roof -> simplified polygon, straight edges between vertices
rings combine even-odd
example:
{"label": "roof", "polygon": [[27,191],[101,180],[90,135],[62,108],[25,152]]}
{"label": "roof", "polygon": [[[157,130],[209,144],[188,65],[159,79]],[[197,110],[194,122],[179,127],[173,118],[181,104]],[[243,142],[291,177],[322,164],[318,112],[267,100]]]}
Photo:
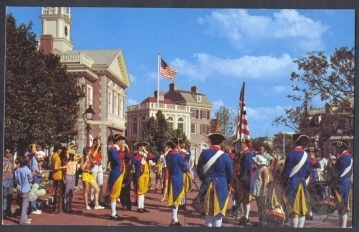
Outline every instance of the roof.
{"label": "roof", "polygon": [[[140,104],[149,103],[157,103],[157,98],[155,97],[149,97],[147,98],[140,103]],[[164,98],[164,100],[159,100],[159,103],[166,104],[172,104],[174,105],[175,103],[169,99],[168,98]]]}
{"label": "roof", "polygon": [[[208,107],[212,107],[213,105],[205,95],[201,93],[195,93],[190,91],[180,90],[173,90],[165,93],[165,97],[171,99],[174,103],[178,104],[193,105],[202,105]],[[197,96],[201,96],[201,100],[199,103],[197,100]]]}

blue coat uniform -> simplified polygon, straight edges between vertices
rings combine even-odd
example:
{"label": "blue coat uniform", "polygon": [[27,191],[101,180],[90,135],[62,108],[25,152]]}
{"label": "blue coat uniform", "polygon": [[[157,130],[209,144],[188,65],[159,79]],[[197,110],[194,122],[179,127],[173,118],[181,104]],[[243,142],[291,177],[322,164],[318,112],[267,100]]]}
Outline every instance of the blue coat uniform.
{"label": "blue coat uniform", "polygon": [[307,211],[306,196],[307,198],[306,180],[310,174],[310,166],[311,160],[309,155],[307,153],[307,157],[304,163],[296,173],[290,177],[292,170],[301,160],[303,156],[305,151],[301,147],[297,147],[290,152],[287,156],[285,160],[283,172],[285,183],[284,187],[285,189],[285,193],[288,199],[293,211],[295,214],[303,216]]}
{"label": "blue coat uniform", "polygon": [[[205,215],[213,215],[215,216],[220,213],[225,216],[228,200],[228,185],[232,178],[233,173],[233,169],[231,161],[229,154],[224,153],[218,157],[218,158],[207,171],[205,174],[202,167],[219,151],[219,146],[212,146],[210,149],[202,151],[198,160],[197,173],[199,177],[202,182],[200,191],[201,195],[201,202],[205,203],[204,210]],[[212,186],[216,194],[214,194],[214,202],[207,202],[206,199],[210,200],[210,191],[208,191]],[[217,204],[220,207],[216,207]]]}
{"label": "blue coat uniform", "polygon": [[177,149],[174,149],[170,151],[166,157],[166,163],[169,174],[169,178],[168,182],[169,184],[168,199],[168,206],[173,206],[177,207],[185,193],[184,177],[184,173],[188,173],[189,169],[187,164],[183,156]]}
{"label": "blue coat uniform", "polygon": [[108,181],[108,188],[110,192],[110,196],[112,200],[114,200],[118,198],[120,194],[122,184],[124,168],[124,158],[125,154],[123,152],[119,152],[119,148],[114,145],[108,152],[108,158],[111,166],[111,170],[109,174]]}
{"label": "blue coat uniform", "polygon": [[249,191],[251,192],[252,190],[252,177],[251,172],[252,174],[252,167],[254,162],[253,157],[253,155],[249,148],[247,148],[243,150],[241,155],[242,157],[240,160],[240,167],[238,179],[244,184],[243,186]]}
{"label": "blue coat uniform", "polygon": [[342,209],[339,209],[345,212],[346,212],[350,211],[349,200],[349,196],[351,185],[351,181],[350,179],[351,175],[351,171],[348,171],[345,175],[341,177],[341,176],[346,169],[351,165],[352,161],[350,154],[348,152],[344,152],[336,162],[335,165],[335,176],[337,177],[335,185],[336,190],[338,191],[341,197],[341,201],[340,199],[338,199],[341,204]]}

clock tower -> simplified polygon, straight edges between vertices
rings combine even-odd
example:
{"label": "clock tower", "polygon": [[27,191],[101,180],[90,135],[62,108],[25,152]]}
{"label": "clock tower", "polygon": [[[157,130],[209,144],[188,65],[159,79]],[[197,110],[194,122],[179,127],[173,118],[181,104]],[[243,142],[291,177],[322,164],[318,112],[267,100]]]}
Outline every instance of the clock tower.
{"label": "clock tower", "polygon": [[55,52],[55,53],[71,51],[73,50],[73,45],[71,41],[71,26],[72,22],[70,16],[70,7],[42,7],[42,12],[40,17],[42,21],[42,33],[40,45],[43,49],[45,53],[50,52]]}

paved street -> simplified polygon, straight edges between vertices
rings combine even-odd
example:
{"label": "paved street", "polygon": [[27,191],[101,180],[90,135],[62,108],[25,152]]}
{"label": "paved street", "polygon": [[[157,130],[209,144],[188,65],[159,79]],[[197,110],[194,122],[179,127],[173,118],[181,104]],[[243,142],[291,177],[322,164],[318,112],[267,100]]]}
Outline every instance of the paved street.
{"label": "paved street", "polygon": [[[127,211],[122,208],[120,203],[117,204],[118,214],[125,220],[121,221],[113,221],[109,219],[110,215],[110,210],[109,206],[102,210],[86,210],[83,201],[83,191],[81,190],[75,192],[73,206],[74,213],[70,214],[64,213],[55,215],[51,213],[51,197],[49,200],[49,205],[43,204],[41,207],[42,215],[30,215],[32,222],[30,226],[35,225],[57,225],[104,226],[148,226],[161,227],[168,226],[171,220],[171,209],[166,206],[166,202],[159,202],[162,197],[160,191],[155,192],[151,191],[145,195],[145,207],[151,212],[147,213],[140,213],[136,212],[136,206],[133,206],[131,211]],[[178,210],[179,220],[183,227],[204,227],[204,220],[188,205],[186,212],[182,210]],[[338,228],[338,222],[337,211],[330,214],[326,220],[321,219],[318,215],[314,215],[314,221],[306,221],[305,228]],[[256,226],[257,220],[257,213],[256,202],[251,202],[250,223],[246,226],[251,227]],[[229,212],[224,219],[222,227],[239,227],[238,222]],[[3,220],[3,225],[17,225],[20,217],[16,216]],[[190,204],[193,198],[197,195],[198,191],[192,191],[187,196],[187,203]],[[271,225],[268,227],[289,227],[289,223],[282,225]],[[43,203],[52,195],[48,194],[41,198]],[[349,214],[348,225],[350,228],[352,219],[351,214]],[[227,208],[230,209],[232,205],[231,199]],[[106,183],[107,176],[104,178]]]}

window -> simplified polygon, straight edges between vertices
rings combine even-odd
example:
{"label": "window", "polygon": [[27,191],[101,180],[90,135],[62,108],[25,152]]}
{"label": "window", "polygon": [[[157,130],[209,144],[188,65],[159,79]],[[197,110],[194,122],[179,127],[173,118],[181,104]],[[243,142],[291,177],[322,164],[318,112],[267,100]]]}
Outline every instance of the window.
{"label": "window", "polygon": [[201,119],[209,119],[209,111],[207,110],[202,110],[201,113]]}
{"label": "window", "polygon": [[111,89],[108,93],[108,113],[112,114],[113,112],[113,97]]}
{"label": "window", "polygon": [[146,126],[146,119],[145,115],[142,115],[140,121],[140,129],[141,137],[144,137],[143,130]]}
{"label": "window", "polygon": [[183,133],[184,129],[184,122],[183,118],[179,118],[178,121],[177,125],[177,129],[181,130]]}
{"label": "window", "polygon": [[191,118],[198,118],[198,110],[192,108],[191,111]]}
{"label": "window", "polygon": [[209,125],[207,124],[202,124],[201,127],[201,133],[202,135],[206,135],[209,134]]}
{"label": "window", "polygon": [[93,105],[93,87],[91,85],[87,85],[87,94],[86,92],[87,107],[86,107],[87,109],[89,105]]}
{"label": "window", "polygon": [[137,119],[137,117],[133,117],[132,120],[132,135],[135,136],[138,134],[138,126],[137,122],[138,124]]}
{"label": "window", "polygon": [[173,129],[173,118],[172,117],[168,117],[167,120],[169,129]]}
{"label": "window", "polygon": [[118,115],[119,111],[118,105],[119,103],[118,99],[118,95],[115,95],[114,110],[114,114],[117,115]]}
{"label": "window", "polygon": [[202,102],[202,96],[201,95],[197,95],[197,102]]}
{"label": "window", "polygon": [[119,109],[119,116],[122,117],[123,117],[123,109],[124,107],[122,98],[120,98]]}
{"label": "window", "polygon": [[194,124],[191,124],[191,134],[196,134],[196,124],[192,123]]}

